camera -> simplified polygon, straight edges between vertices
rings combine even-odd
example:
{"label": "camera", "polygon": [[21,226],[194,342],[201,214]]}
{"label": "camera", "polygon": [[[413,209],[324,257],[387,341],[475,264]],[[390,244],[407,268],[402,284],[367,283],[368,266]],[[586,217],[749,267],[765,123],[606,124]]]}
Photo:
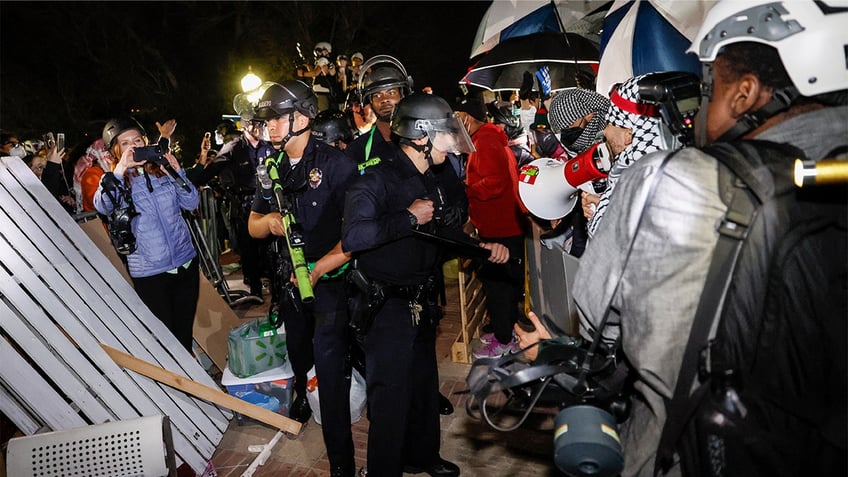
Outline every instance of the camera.
{"label": "camera", "polygon": [[137,248],[136,239],[132,231],[131,224],[132,220],[135,216],[139,215],[133,206],[128,206],[113,211],[109,218],[108,227],[110,238],[116,250],[119,254],[126,255],[133,253]]}
{"label": "camera", "polygon": [[[622,471],[624,462],[617,426],[629,416],[630,405],[626,364],[620,359],[616,350],[599,343],[595,345],[573,337],[561,337],[538,343],[538,357],[531,363],[524,362],[524,350],[498,358],[483,358],[475,361],[466,380],[471,397],[466,403],[466,411],[474,417],[473,404],[478,403],[480,412],[490,426],[500,431],[509,431],[519,428],[536,405],[559,408],[554,423],[554,462],[560,470],[571,476],[614,477]],[[506,429],[492,422],[491,416],[523,413],[518,423]],[[493,395],[496,402],[505,403],[494,412],[487,409],[492,406],[487,402]]]}
{"label": "camera", "polygon": [[684,146],[694,145],[694,120],[700,105],[700,80],[698,76],[692,73],[679,71],[672,71],[648,74],[639,81],[639,98],[645,102],[658,105],[663,120],[670,130]]}
{"label": "camera", "polygon": [[146,161],[149,163],[158,164],[164,166],[168,166],[169,164],[160,145],[152,145],[150,146],[138,147],[134,148],[134,160],[137,162],[142,162]]}

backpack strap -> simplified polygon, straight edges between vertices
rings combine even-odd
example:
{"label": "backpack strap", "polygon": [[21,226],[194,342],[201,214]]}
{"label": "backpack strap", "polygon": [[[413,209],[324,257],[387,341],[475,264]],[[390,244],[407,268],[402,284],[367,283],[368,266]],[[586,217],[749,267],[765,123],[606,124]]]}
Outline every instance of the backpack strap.
{"label": "backpack strap", "polygon": [[[727,211],[718,228],[719,236],[692,325],[672,398],[666,401],[666,418],[656,456],[654,471],[655,476],[668,471],[673,464],[675,448],[699,402],[705,394],[701,388],[690,397],[690,392],[695,382],[699,366],[700,353],[707,347],[710,332],[721,317],[725,298],[742,246],[764,196],[770,192],[769,182],[757,176],[751,165],[735,146],[723,144],[716,147],[705,148],[705,152],[717,158],[720,164],[727,166],[740,180],[734,182]],[[749,188],[745,179],[755,184],[755,188]]]}
{"label": "backpack strap", "polygon": [[[672,399],[666,401],[666,421],[662,432],[655,462],[654,475],[668,471],[673,464],[675,449],[699,403],[706,395],[707,383],[703,384],[690,395],[697,375],[702,354],[709,361],[710,344],[709,337],[722,316],[724,302],[739,256],[750,226],[756,217],[760,205],[773,196],[781,194],[793,187],[788,175],[777,169],[787,169],[789,162],[783,159],[789,157],[805,157],[801,150],[786,144],[752,140],[711,145],[702,150],[711,155],[733,175],[732,186],[727,190],[720,191],[728,206],[726,213],[718,228],[719,236],[692,325]],[[729,192],[729,200],[725,199],[725,192]],[[768,160],[762,161],[767,154]]]}

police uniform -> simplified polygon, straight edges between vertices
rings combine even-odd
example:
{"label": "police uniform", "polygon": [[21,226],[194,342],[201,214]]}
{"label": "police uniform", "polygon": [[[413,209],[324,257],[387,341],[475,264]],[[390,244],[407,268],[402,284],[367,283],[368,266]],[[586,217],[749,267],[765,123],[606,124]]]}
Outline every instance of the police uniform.
{"label": "police uniform", "polygon": [[267,143],[261,141],[255,148],[243,137],[239,137],[224,145],[214,161],[206,166],[199,174],[197,184],[205,184],[217,176],[223,189],[228,193],[231,204],[229,219],[236,238],[237,247],[244,275],[251,288],[251,293],[261,297],[262,256],[266,245],[266,240],[252,238],[248,232],[247,223],[256,188],[255,174],[257,165],[275,150]]}
{"label": "police uniform", "polygon": [[[368,473],[372,476],[400,476],[405,465],[424,469],[439,458],[438,376],[435,349],[435,332],[439,311],[435,301],[436,288],[431,286],[441,257],[441,245],[412,234],[416,218],[405,209],[416,199],[435,196],[437,184],[445,194],[447,204],[456,204],[453,193],[462,191],[462,185],[451,166],[445,163],[422,175],[403,152],[396,148],[394,157],[368,168],[353,184],[347,194],[342,242],[344,250],[354,253],[358,269],[369,281],[381,287],[385,300],[368,328],[365,340],[367,390],[370,426],[368,437]],[[439,233],[468,238],[460,231],[460,219]]]}
{"label": "police uniform", "polygon": [[363,134],[350,143],[345,150],[345,154],[356,162],[359,166],[360,174],[364,173],[365,169],[374,165],[385,159],[390,160],[397,152],[397,146],[393,143],[385,140],[375,124],[368,133]]}
{"label": "police uniform", "polygon": [[[319,279],[313,290],[315,299],[309,306],[301,303],[297,290],[290,296],[284,292],[279,296],[280,313],[285,323],[288,353],[295,375],[295,390],[298,396],[306,396],[306,374],[314,363],[320,382],[322,430],[331,465],[354,468],[354,452],[350,423],[349,394],[350,384],[346,358],[348,349],[346,301],[341,273]],[[340,241],[345,190],[356,173],[356,164],[339,151],[310,137],[301,160],[293,167],[282,151],[277,153],[284,193],[290,197],[295,221],[303,227],[305,258],[312,265]],[[262,188],[258,188],[252,210],[263,215],[276,210],[276,202],[265,197]],[[274,288],[277,292],[290,279],[287,273]],[[279,255],[287,254],[284,238],[280,238],[283,242]]]}

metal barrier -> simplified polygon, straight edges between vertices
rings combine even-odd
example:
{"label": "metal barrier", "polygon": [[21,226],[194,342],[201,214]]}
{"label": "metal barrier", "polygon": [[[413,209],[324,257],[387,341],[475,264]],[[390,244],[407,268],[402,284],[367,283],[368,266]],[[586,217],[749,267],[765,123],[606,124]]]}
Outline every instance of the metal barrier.
{"label": "metal barrier", "polygon": [[220,295],[231,307],[249,303],[254,304],[261,303],[262,298],[250,295],[246,290],[231,290],[223,274],[219,260],[220,250],[217,239],[217,222],[216,217],[217,205],[212,189],[207,186],[200,189],[200,205],[197,210],[190,212],[184,212],[183,216],[187,223],[190,231],[192,240],[198,253],[200,267],[204,275],[216,289]]}

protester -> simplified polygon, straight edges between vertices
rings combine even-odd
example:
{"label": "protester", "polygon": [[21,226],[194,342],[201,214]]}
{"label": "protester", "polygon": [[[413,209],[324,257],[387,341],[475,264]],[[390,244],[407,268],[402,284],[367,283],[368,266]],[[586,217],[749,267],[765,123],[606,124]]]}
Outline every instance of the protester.
{"label": "protester", "polygon": [[[119,245],[126,246],[128,270],[136,291],[143,302],[168,328],[185,348],[191,352],[193,339],[193,326],[199,291],[199,273],[195,250],[188,227],[181,212],[194,210],[199,205],[199,196],[196,188],[188,181],[175,156],[169,151],[168,143],[177,123],[172,118],[163,125],[157,122],[161,137],[158,143],[163,157],[159,160],[167,165],[136,159],[136,152],[149,144],[145,129],[134,118],[118,118],[108,121],[103,130],[102,138],[114,157],[120,157],[113,171],[104,173],[94,197],[94,204],[98,212],[110,218],[110,232],[115,231],[116,218],[113,214],[129,208],[132,244],[125,242]],[[169,174],[168,165],[182,180],[177,180]]]}
{"label": "protester", "polygon": [[[584,255],[575,281],[574,298],[581,313],[581,333],[590,337],[608,310],[611,314],[604,336],[609,339],[621,337],[621,349],[635,376],[632,415],[622,428],[621,441],[625,458],[624,476],[652,476],[661,432],[666,420],[666,403],[672,398],[685,348],[718,237],[717,229],[729,207],[720,195],[720,170],[714,157],[694,148],[685,148],[661,167],[668,152],[646,155],[622,174],[606,215]],[[708,143],[753,138],[798,146],[810,159],[822,159],[836,146],[843,145],[848,124],[847,79],[844,66],[845,12],[823,12],[816,3],[784,2],[780,8],[766,2],[720,2],[710,11],[691,48],[705,65],[706,123],[696,123],[696,128],[704,127]],[[786,439],[795,454],[775,453],[773,463],[790,461],[793,465],[778,469],[791,475],[828,473],[811,469],[825,463],[814,456],[829,449],[824,440],[812,434],[792,432],[787,422],[772,421],[769,433]],[[842,401],[833,408],[844,410],[845,374],[835,383],[799,370],[804,376],[804,400],[786,408],[789,414],[821,406],[827,389],[839,387]],[[812,315],[821,306],[845,299],[843,286],[839,296],[823,296],[820,282],[809,283],[810,276],[793,277],[797,287],[811,294],[800,311]],[[752,320],[759,317],[767,280],[744,284],[745,293],[755,301],[745,313]],[[802,349],[805,359],[820,362],[824,349]],[[810,51],[818,51],[816,62],[805,61]],[[796,316],[796,320],[820,320],[828,317]],[[649,203],[645,198],[652,186],[656,191]],[[680,475],[680,467],[673,467],[669,475]],[[782,400],[787,396],[773,395],[771,399]],[[844,332],[839,339],[844,351]],[[845,362],[835,364],[844,371]],[[787,175],[793,164],[786,163]],[[841,451],[844,467],[844,444]]]}
{"label": "protester", "polygon": [[[526,222],[518,201],[516,189],[518,171],[515,159],[508,147],[508,142],[505,132],[493,124],[487,122],[486,108],[479,94],[470,94],[457,104],[456,113],[472,140],[474,151],[469,154],[466,169],[466,191],[468,198],[470,221],[483,241],[503,244],[512,256],[523,257]],[[482,335],[483,345],[472,352],[475,358],[498,357],[515,350],[512,332],[512,327],[523,315],[524,269],[522,262],[513,261],[507,264],[483,262],[478,272],[486,297],[486,307],[494,335]]]}

